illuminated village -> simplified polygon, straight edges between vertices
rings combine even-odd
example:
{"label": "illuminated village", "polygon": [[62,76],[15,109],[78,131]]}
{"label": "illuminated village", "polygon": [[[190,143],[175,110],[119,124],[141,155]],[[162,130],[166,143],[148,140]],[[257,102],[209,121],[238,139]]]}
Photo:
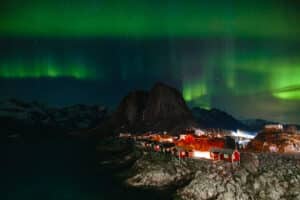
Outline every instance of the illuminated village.
{"label": "illuminated village", "polygon": [[[285,199],[289,199],[296,200],[300,198],[299,190],[300,180],[300,134],[296,126],[274,123],[270,124],[265,124],[259,132],[250,132],[239,130],[234,131],[223,129],[187,129],[180,134],[174,135],[166,132],[158,133],[149,132],[137,135],[129,133],[120,133],[118,138],[124,141],[131,141],[138,151],[142,152],[142,156],[135,162],[132,168],[133,175],[129,176],[126,180],[126,184],[135,187],[142,187],[158,188],[172,186],[173,184],[177,185],[176,195],[180,197],[179,199],[188,200],[192,199],[203,200],[215,199],[222,200],[274,199],[278,200]],[[188,183],[182,187],[180,183],[186,181]]]}
{"label": "illuminated village", "polygon": [[[254,140],[256,133],[238,130],[234,131],[219,129],[186,129],[185,132],[177,136],[171,135],[166,132],[160,133],[156,133],[148,132],[141,135],[134,135],[130,133],[120,133],[119,138],[130,140],[133,140],[137,148],[141,149],[145,152],[150,151],[172,155],[179,159],[189,158],[194,159],[207,159],[215,161],[225,161],[239,164],[241,157],[240,152],[252,151],[256,152],[289,153],[295,153],[300,152],[300,145],[296,142],[300,141],[300,135],[295,126],[290,126],[285,128],[280,124],[267,124],[261,132],[265,134],[270,143],[269,144],[265,141],[260,144],[261,142]],[[276,146],[276,142],[278,143],[279,134],[289,138],[295,138],[295,143],[291,143],[292,147],[287,147],[284,149],[279,151],[279,147]],[[256,149],[250,148],[256,145]]]}

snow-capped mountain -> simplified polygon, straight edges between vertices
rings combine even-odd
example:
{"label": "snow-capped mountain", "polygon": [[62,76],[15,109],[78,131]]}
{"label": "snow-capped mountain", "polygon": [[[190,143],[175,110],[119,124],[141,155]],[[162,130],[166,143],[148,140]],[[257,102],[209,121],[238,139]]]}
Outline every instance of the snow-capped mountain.
{"label": "snow-capped mountain", "polygon": [[1,137],[12,137],[40,135],[54,135],[57,133],[66,133],[77,130],[92,128],[101,122],[107,116],[107,111],[105,107],[95,105],[91,106],[85,105],[76,105],[60,108],[49,107],[37,102],[26,102],[14,99],[10,99],[0,102],[0,125]]}

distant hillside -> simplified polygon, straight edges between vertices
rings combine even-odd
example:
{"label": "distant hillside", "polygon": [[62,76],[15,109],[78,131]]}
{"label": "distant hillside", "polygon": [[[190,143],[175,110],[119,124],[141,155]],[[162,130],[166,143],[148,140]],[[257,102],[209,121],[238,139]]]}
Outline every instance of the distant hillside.
{"label": "distant hillside", "polygon": [[192,112],[195,119],[198,125],[203,128],[219,128],[232,130],[239,129],[247,130],[250,128],[249,127],[240,121],[236,119],[232,116],[225,112],[217,109],[213,109],[209,110],[196,107],[192,109]]}
{"label": "distant hillside", "polygon": [[101,122],[107,115],[107,111],[105,107],[99,106],[75,105],[62,108],[52,108],[36,102],[26,102],[15,99],[9,99],[4,101],[0,102],[0,137],[4,139],[24,138],[56,137],[63,133],[67,133],[76,130],[92,128]]}

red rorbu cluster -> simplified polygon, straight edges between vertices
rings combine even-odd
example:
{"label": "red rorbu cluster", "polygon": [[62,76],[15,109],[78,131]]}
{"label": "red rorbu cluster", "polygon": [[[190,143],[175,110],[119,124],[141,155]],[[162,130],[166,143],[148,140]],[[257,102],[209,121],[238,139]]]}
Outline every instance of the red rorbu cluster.
{"label": "red rorbu cluster", "polygon": [[233,162],[239,161],[240,159],[239,153],[237,150],[229,149],[225,148],[225,137],[214,137],[210,135],[203,135],[197,136],[189,132],[186,134],[180,134],[179,138],[166,134],[145,134],[141,136],[135,137],[135,140],[142,142],[142,146],[150,150],[154,150],[156,152],[161,152],[170,153],[180,158],[203,158],[215,160],[223,160]]}

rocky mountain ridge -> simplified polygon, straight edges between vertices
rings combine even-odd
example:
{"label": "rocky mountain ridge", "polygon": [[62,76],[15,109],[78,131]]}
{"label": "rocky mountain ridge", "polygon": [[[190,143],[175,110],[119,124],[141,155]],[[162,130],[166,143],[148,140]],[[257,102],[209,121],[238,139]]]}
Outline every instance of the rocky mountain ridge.
{"label": "rocky mountain ridge", "polygon": [[225,112],[215,108],[209,110],[195,107],[197,108],[190,109],[187,105],[182,95],[178,90],[158,81],[149,91],[139,90],[131,92],[123,98],[118,106],[109,119],[102,123],[97,127],[89,131],[90,134],[104,136],[117,134],[121,132],[142,133],[149,131],[156,132],[161,132],[166,131],[176,135],[187,128],[216,128],[234,130],[239,129],[249,131],[257,131],[262,129],[264,125],[269,122],[265,120],[247,120],[243,121],[237,119]]}
{"label": "rocky mountain ridge", "polygon": [[50,107],[36,102],[26,102],[14,99],[8,99],[0,102],[0,125],[1,137],[6,138],[29,137],[35,137],[52,136],[54,137],[62,133],[66,133],[82,129],[88,129],[93,127],[106,118],[107,114],[106,108],[102,106],[75,105],[61,108]]}
{"label": "rocky mountain ridge", "polygon": [[225,112],[215,108],[209,110],[196,107],[192,109],[192,111],[193,115],[196,120],[197,124],[202,128],[219,128],[223,129],[234,130],[238,129],[247,130],[251,128],[232,116]]}
{"label": "rocky mountain ridge", "polygon": [[162,83],[157,83],[148,91],[133,91],[123,98],[116,110],[109,117],[105,107],[101,106],[75,105],[62,108],[52,108],[36,102],[30,103],[14,99],[0,102],[0,121],[1,125],[0,130],[6,134],[12,137],[17,134],[28,131],[33,132],[42,132],[51,134],[51,132],[72,132],[76,134],[88,134],[101,136],[107,136],[117,134],[121,132],[142,133],[149,131],[161,132],[166,131],[176,134],[181,132],[187,128],[217,128],[235,130],[235,129],[248,130],[260,130],[269,121],[261,120],[239,120],[227,113],[215,108],[209,110],[200,108],[189,109],[180,92],[174,88]]}
{"label": "rocky mountain ridge", "polygon": [[125,96],[110,119],[93,131],[96,132],[104,132],[113,130],[114,133],[125,132],[142,133],[148,131],[167,131],[173,133],[177,133],[188,127],[193,127],[197,126],[192,114],[185,102],[180,92],[174,88],[173,88],[162,83],[156,83],[150,91],[134,91]]}

